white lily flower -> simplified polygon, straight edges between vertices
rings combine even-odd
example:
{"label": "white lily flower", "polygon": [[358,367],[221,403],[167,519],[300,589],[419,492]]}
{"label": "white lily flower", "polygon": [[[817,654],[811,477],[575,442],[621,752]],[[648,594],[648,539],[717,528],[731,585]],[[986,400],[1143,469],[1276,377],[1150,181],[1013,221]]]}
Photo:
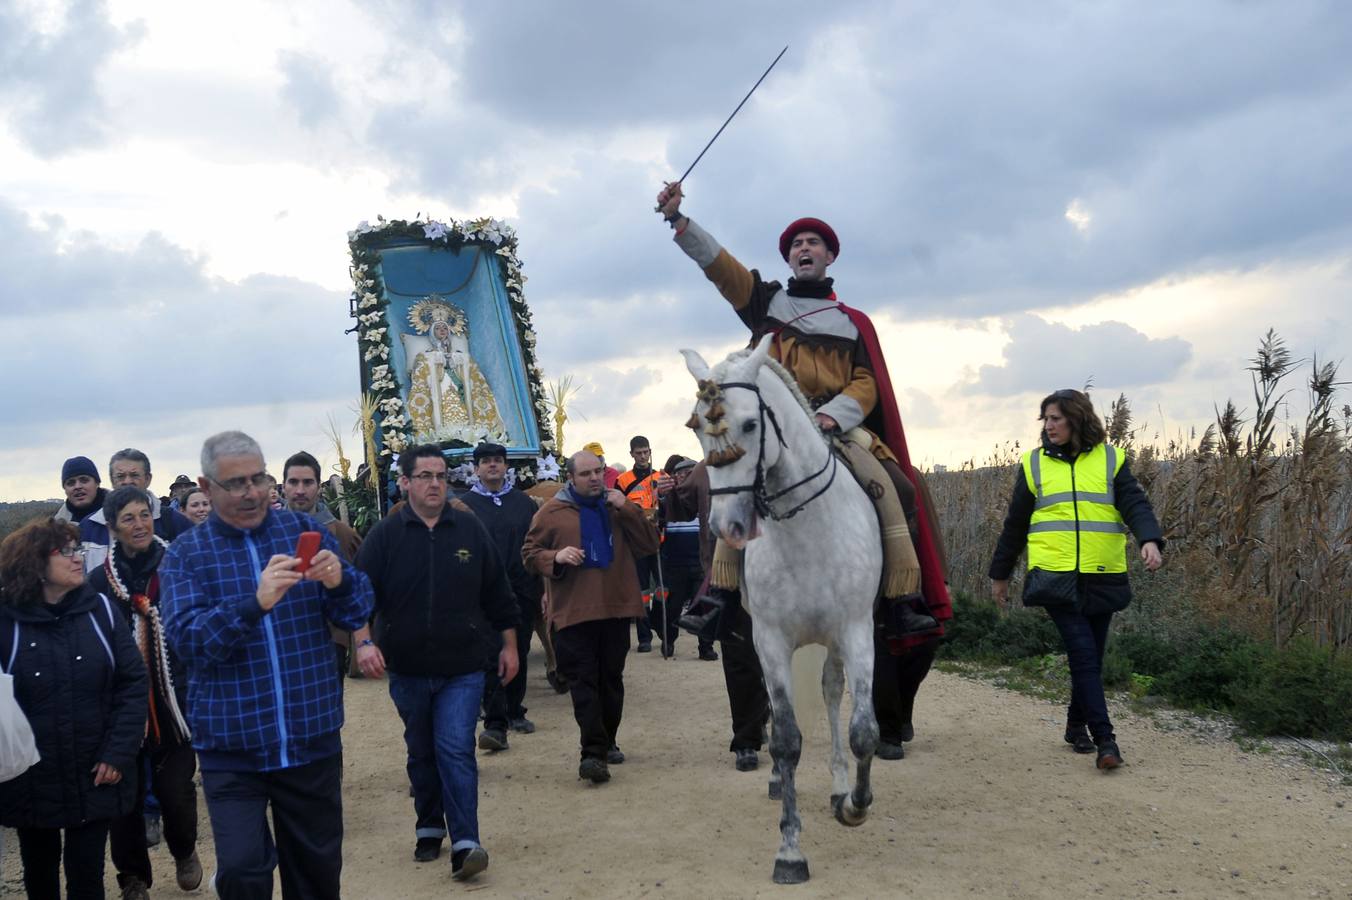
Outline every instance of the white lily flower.
{"label": "white lily flower", "polygon": [[437,221],[431,221],[423,226],[424,234],[425,238],[433,240],[444,239],[447,234],[447,228],[445,224]]}

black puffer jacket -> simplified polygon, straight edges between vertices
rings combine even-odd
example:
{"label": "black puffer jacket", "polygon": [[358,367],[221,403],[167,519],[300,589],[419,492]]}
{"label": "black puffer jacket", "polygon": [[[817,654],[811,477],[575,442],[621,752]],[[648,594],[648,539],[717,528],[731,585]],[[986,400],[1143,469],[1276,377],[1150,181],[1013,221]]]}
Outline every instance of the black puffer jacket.
{"label": "black puffer jacket", "polygon": [[[63,828],[123,815],[134,809],[137,755],[143,738],[146,719],[147,678],[144,664],[120,612],[86,584],[74,590],[53,607],[40,602],[18,605],[0,604],[0,664],[14,676],[15,696],[34,730],[40,761],[21,776],[0,785],[0,824],[16,827]],[[94,786],[92,769],[100,762],[113,766],[124,776],[117,784]]]}

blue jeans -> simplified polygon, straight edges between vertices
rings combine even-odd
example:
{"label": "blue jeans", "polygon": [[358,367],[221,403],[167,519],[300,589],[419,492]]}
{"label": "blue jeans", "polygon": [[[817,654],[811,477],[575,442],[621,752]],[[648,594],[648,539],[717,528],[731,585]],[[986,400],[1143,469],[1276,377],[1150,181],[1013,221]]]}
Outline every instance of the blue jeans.
{"label": "blue jeans", "polygon": [[1048,607],[1047,611],[1060,633],[1067,653],[1071,679],[1071,701],[1067,711],[1067,730],[1087,724],[1094,741],[1116,740],[1108,713],[1102,679],[1102,664],[1110,623],[1113,615],[1111,611],[1087,616],[1070,608]]}
{"label": "blue jeans", "polygon": [[411,676],[389,672],[389,693],[405,725],[404,737],[408,753],[407,771],[413,789],[417,838],[444,838],[449,830],[453,851],[480,846],[477,816],[478,782],[475,735],[484,684],[483,671],[452,677]]}

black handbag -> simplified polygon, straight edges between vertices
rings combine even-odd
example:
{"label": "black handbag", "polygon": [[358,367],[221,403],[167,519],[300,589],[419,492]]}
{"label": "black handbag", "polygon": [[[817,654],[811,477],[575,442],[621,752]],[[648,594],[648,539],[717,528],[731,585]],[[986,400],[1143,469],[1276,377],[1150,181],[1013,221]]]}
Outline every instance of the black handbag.
{"label": "black handbag", "polygon": [[1059,607],[1075,605],[1079,600],[1079,577],[1077,572],[1055,572],[1033,567],[1028,569],[1023,588],[1022,601],[1025,606]]}

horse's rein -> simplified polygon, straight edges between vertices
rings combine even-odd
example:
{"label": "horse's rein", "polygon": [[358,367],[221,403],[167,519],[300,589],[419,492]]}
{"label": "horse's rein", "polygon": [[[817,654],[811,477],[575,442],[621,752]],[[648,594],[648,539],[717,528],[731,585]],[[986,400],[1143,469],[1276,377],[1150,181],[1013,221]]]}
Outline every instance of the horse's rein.
{"label": "horse's rein", "polygon": [[[716,385],[721,389],[740,388],[752,391],[757,397],[761,422],[759,451],[753,484],[709,489],[709,495],[728,495],[751,491],[757,514],[775,521],[790,519],[832,486],[836,473],[836,457],[830,446],[826,446],[826,459],[821,468],[800,480],[772,494],[766,493],[765,484],[764,456],[766,436],[765,422],[768,417],[781,447],[788,449],[775,413],[764,401],[758,384],[745,382],[727,382]],[[830,477],[824,485],[805,500],[787,512],[777,513],[770,504],[825,473],[829,466],[831,470]]]}

